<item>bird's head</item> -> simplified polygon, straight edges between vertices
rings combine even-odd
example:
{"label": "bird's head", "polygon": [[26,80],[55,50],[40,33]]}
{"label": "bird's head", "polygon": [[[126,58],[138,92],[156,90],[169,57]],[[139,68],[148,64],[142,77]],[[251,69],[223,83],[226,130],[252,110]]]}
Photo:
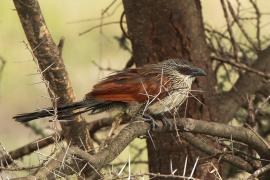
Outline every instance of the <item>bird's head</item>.
{"label": "bird's head", "polygon": [[191,78],[195,79],[195,77],[201,76],[205,76],[207,75],[203,69],[196,67],[190,63],[190,62],[177,59],[172,59],[167,61],[163,62],[166,64],[167,64],[176,71],[180,74],[184,76],[187,76]]}

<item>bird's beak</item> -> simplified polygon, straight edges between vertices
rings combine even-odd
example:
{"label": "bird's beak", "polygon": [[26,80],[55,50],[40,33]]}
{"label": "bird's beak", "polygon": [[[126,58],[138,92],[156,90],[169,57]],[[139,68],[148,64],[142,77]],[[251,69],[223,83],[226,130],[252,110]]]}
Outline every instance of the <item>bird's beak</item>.
{"label": "bird's beak", "polygon": [[206,76],[207,75],[204,70],[203,70],[199,68],[193,68],[192,71],[192,76],[196,77],[199,76]]}

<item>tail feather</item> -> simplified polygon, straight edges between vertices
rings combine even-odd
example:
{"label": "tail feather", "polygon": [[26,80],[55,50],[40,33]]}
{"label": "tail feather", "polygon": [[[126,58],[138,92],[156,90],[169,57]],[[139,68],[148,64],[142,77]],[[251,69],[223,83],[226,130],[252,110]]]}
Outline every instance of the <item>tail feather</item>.
{"label": "tail feather", "polygon": [[[32,120],[41,118],[45,117],[54,116],[56,112],[56,114],[59,120],[60,119],[67,118],[75,115],[80,114],[84,112],[91,111],[92,107],[93,107],[98,104],[100,104],[100,101],[99,103],[94,101],[93,102],[85,101],[80,101],[82,102],[77,102],[62,106],[56,108],[56,110],[52,108],[49,108],[42,110],[29,113],[25,113],[19,114],[13,117],[16,121],[24,123]],[[80,110],[77,112],[72,112],[75,110]]]}

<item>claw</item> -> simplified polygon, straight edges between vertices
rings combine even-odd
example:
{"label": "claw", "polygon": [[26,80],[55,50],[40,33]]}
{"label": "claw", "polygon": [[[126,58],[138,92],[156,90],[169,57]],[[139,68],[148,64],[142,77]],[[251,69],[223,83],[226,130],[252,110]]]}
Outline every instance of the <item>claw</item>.
{"label": "claw", "polygon": [[[156,130],[158,127],[159,126],[154,117],[148,114],[144,114],[142,117],[142,119],[146,122],[150,124],[151,128],[151,130]],[[174,122],[173,122],[166,117],[167,116],[161,115],[163,116],[157,116],[156,119],[161,119],[163,126],[167,129],[171,131],[173,130],[175,125],[174,126]]]}

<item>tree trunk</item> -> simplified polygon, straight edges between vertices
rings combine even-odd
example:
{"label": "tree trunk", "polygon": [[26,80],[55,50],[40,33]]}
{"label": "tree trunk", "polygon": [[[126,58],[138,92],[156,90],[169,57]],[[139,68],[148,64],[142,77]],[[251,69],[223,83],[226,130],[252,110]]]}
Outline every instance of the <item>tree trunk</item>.
{"label": "tree trunk", "polygon": [[[169,58],[179,58],[189,60],[196,66],[205,70],[208,74],[206,78],[199,78],[194,84],[193,89],[200,89],[205,91],[205,93],[194,93],[196,96],[204,105],[200,103],[193,98],[189,98],[188,105],[187,117],[211,121],[210,104],[212,103],[206,101],[207,97],[211,96],[214,91],[215,81],[209,57],[209,52],[206,44],[200,4],[200,0],[141,0],[123,0],[128,29],[128,35],[132,43],[133,57],[136,65],[140,66],[147,63],[154,63],[165,60]],[[192,147],[180,139],[176,138],[176,134],[163,134],[152,134],[153,142],[149,140],[147,142],[149,163],[149,171],[153,173],[171,174],[171,164],[173,169],[177,169],[176,174],[182,175],[184,167],[185,158],[188,156],[188,166],[186,175],[189,176],[197,157],[201,157],[205,155],[197,151]],[[214,176],[209,174],[209,170],[203,162],[198,161],[203,164],[196,168],[196,176],[205,179],[214,179]],[[181,105],[180,110],[185,109],[185,105]],[[153,145],[154,141],[155,149]]]}

